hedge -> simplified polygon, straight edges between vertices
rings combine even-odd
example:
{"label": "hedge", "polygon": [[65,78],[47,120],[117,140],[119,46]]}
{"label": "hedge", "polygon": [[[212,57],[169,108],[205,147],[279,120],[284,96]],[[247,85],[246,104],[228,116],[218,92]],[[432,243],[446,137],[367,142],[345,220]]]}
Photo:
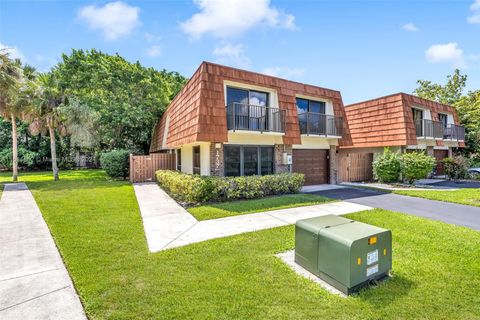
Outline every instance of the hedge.
{"label": "hedge", "polygon": [[250,199],[261,198],[267,196],[294,193],[298,193],[304,184],[304,175],[297,173],[287,173],[271,175],[259,176],[227,177],[203,176],[187,174],[178,171],[160,170],[156,172],[157,181],[162,188],[176,200],[189,203],[214,202],[228,201],[242,199]]}

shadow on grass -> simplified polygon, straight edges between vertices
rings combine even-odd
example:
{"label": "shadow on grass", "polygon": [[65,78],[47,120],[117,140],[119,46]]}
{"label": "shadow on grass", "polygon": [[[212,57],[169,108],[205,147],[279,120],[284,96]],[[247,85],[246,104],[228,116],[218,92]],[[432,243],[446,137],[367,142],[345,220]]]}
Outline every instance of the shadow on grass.
{"label": "shadow on grass", "polygon": [[[59,181],[54,181],[53,179],[52,172],[48,171],[36,172],[20,172],[19,175],[18,182],[25,182],[31,190],[47,191],[50,190],[75,190],[94,189],[100,187],[105,188],[122,186],[131,183],[127,180],[119,179],[114,179],[107,176],[103,170],[93,169],[86,170],[61,170],[59,173]],[[12,183],[11,178],[11,172],[4,172],[0,174],[0,184],[5,184]]]}
{"label": "shadow on grass", "polygon": [[274,207],[295,205],[302,206],[302,204],[308,205],[311,204],[319,204],[329,202],[333,200],[322,196],[298,193],[296,194],[287,194],[274,196],[270,196],[258,199],[250,199],[231,201],[216,203],[206,203],[191,207],[194,208],[202,207],[206,209],[213,208],[238,213],[242,213],[253,210],[266,210]]}
{"label": "shadow on grass", "polygon": [[393,273],[393,276],[381,282],[377,285],[367,287],[361,290],[359,294],[358,293],[358,298],[370,304],[375,308],[383,308],[387,306],[393,302],[400,297],[408,295],[409,292],[416,287],[415,283],[409,279],[402,275],[397,274]]}

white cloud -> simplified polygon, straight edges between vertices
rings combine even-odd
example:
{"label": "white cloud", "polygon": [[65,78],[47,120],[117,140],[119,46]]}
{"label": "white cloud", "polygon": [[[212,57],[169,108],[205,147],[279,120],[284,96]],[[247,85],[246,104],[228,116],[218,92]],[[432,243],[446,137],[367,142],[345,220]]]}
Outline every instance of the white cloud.
{"label": "white cloud", "polygon": [[271,27],[285,28],[291,30],[296,29],[295,18],[293,15],[284,13],[270,5],[270,0],[194,0],[195,5],[199,8],[200,12],[196,13],[187,20],[180,24],[181,29],[195,40],[206,34],[210,34],[216,37],[225,39],[230,37],[239,35],[258,25],[265,25]]}
{"label": "white cloud", "polygon": [[6,49],[5,50],[11,59],[19,59],[23,62],[25,62],[26,59],[25,56],[17,47],[13,46],[6,45],[2,43],[0,43],[0,50]]}
{"label": "white cloud", "polygon": [[472,10],[472,15],[467,18],[467,22],[471,24],[480,24],[480,0],[476,0],[470,7],[471,12]]}
{"label": "white cloud", "polygon": [[425,54],[427,61],[434,63],[448,62],[453,64],[456,67],[463,67],[465,66],[463,50],[458,47],[458,43],[451,42],[446,44],[438,44],[430,46],[426,51]]}
{"label": "white cloud", "polygon": [[226,43],[221,46],[214,49],[213,54],[217,59],[215,60],[219,63],[241,68],[249,68],[251,65],[251,61],[246,55],[245,50],[245,46],[241,44],[232,44]]}
{"label": "white cloud", "polygon": [[139,16],[140,8],[132,6],[120,1],[107,3],[103,6],[90,5],[82,8],[78,11],[77,17],[88,25],[90,29],[101,31],[106,40],[115,40],[128,35],[140,24]]}
{"label": "white cloud", "polygon": [[160,46],[158,45],[152,45],[146,50],[145,54],[150,57],[157,57],[161,55],[162,51]]}
{"label": "white cloud", "polygon": [[304,74],[305,70],[301,68],[297,68],[283,67],[275,66],[277,67],[272,67],[266,68],[262,70],[262,73],[267,74],[273,76],[289,79],[297,79],[301,78]]}
{"label": "white cloud", "polygon": [[410,22],[402,26],[402,30],[403,29],[406,31],[412,32],[416,32],[420,30],[418,28],[414,23]]}
{"label": "white cloud", "polygon": [[473,11],[480,10],[480,0],[476,0],[470,7],[471,10]]}
{"label": "white cloud", "polygon": [[147,33],[144,34],[145,40],[150,43],[155,42],[157,42],[161,40],[163,38],[160,36],[158,36],[147,32]]}

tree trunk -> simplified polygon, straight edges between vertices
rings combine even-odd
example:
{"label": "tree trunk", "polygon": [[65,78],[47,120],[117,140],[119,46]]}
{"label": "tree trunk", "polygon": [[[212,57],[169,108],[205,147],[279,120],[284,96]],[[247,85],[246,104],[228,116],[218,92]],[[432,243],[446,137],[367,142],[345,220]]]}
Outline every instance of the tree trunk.
{"label": "tree trunk", "polygon": [[52,168],[54,179],[55,181],[59,180],[58,169],[57,163],[56,146],[55,134],[53,126],[49,126],[50,144],[51,152]]}
{"label": "tree trunk", "polygon": [[16,118],[14,114],[12,112],[11,116],[12,132],[12,172],[13,170],[12,176],[13,182],[17,182],[18,180],[18,149],[17,142],[18,144],[17,137],[17,131]]}

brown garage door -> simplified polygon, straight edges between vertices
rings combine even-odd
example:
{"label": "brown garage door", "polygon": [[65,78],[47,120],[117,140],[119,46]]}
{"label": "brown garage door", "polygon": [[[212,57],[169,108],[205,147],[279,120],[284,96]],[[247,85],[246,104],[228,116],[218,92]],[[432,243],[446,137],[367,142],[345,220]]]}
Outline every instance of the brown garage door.
{"label": "brown garage door", "polygon": [[319,150],[297,149],[293,149],[293,164],[292,168],[294,172],[302,173],[305,174],[305,185],[320,184],[325,184],[329,182],[329,172],[327,154],[328,156],[328,150]]}
{"label": "brown garage door", "polygon": [[434,156],[436,160],[436,164],[435,173],[437,175],[444,175],[443,167],[441,163],[441,159],[442,160],[447,157],[448,157],[448,150],[434,150]]}

